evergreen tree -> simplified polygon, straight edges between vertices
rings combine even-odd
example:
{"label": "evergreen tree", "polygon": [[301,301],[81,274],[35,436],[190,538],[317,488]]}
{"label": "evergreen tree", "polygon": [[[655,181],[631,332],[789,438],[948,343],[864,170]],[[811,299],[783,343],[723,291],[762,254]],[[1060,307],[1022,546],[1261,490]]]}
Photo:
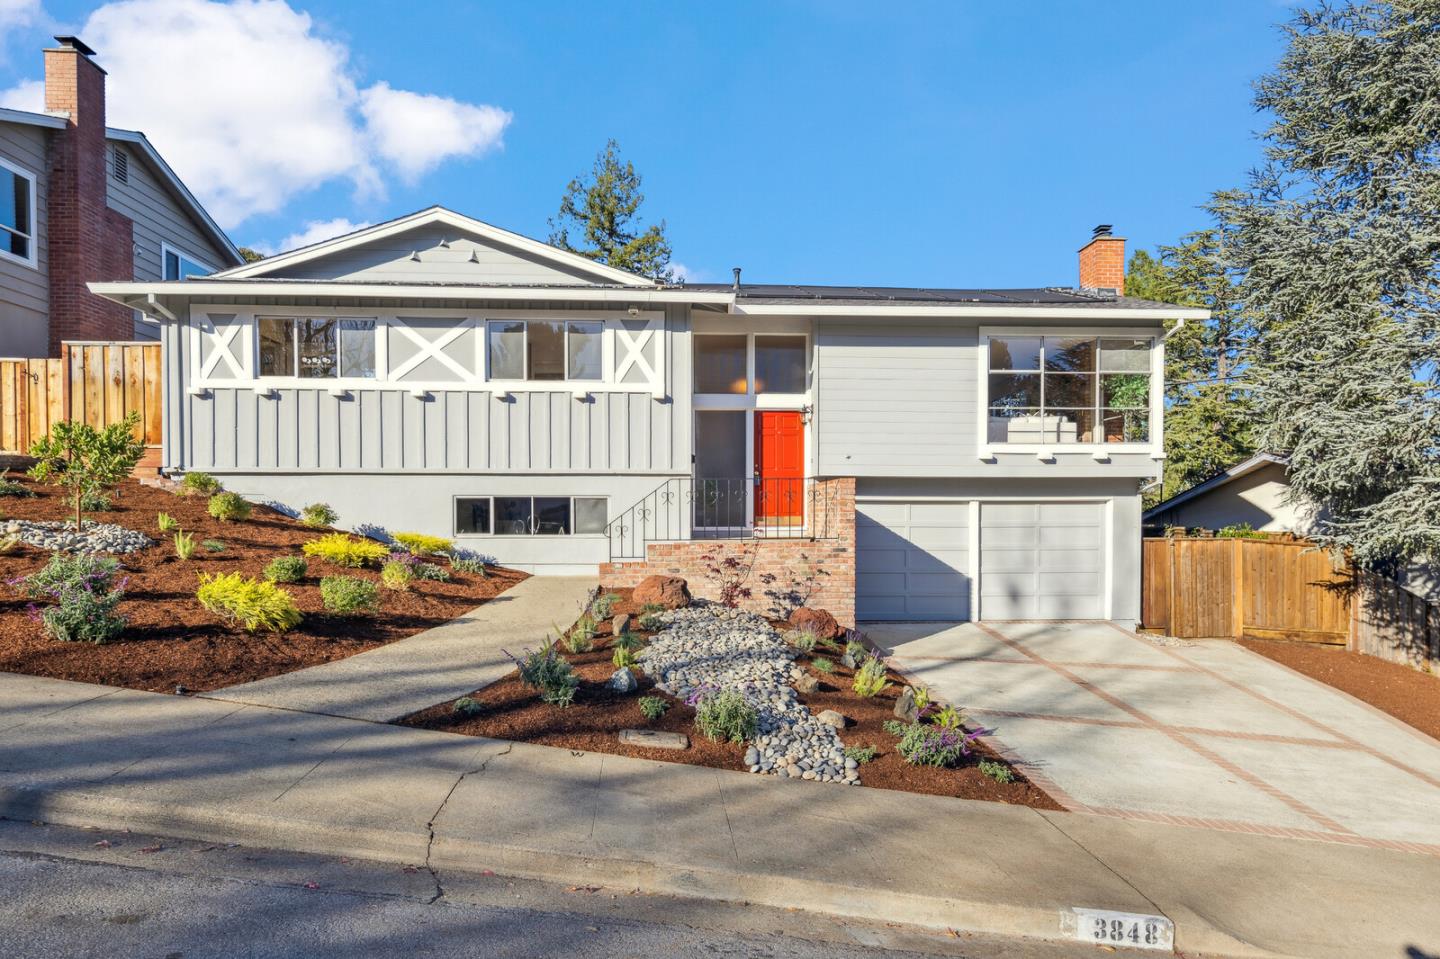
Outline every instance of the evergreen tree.
{"label": "evergreen tree", "polygon": [[[641,179],[630,162],[621,160],[618,143],[612,138],[597,156],[588,182],[576,177],[567,185],[557,216],[550,219],[550,244],[617,268],[668,282],[673,281],[674,276],[669,266],[671,251],[663,220],[642,230],[636,219],[644,197],[640,191]],[[579,235],[572,243],[571,230]]]}
{"label": "evergreen tree", "polygon": [[1289,45],[1276,70],[1257,82],[1256,106],[1274,119],[1265,134],[1267,161],[1243,189],[1216,194],[1211,205],[1227,231],[1226,257],[1243,275],[1240,292],[1258,337],[1249,359],[1263,447],[1289,456],[1292,496],[1319,509],[1320,541],[1349,551],[1361,565],[1386,571],[1416,556],[1440,556],[1440,420],[1437,416],[1440,227],[1440,0],[1396,0],[1392,3],[1354,2],[1299,13],[1286,27]]}

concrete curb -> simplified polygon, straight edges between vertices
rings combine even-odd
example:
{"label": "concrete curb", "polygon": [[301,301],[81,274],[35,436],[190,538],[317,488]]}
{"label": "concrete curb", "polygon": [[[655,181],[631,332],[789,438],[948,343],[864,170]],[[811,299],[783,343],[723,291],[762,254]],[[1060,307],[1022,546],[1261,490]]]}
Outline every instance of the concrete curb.
{"label": "concrete curb", "polygon": [[[133,800],[66,789],[61,792],[0,786],[0,816],[216,842],[231,842],[329,856],[342,856],[473,873],[486,869],[511,877],[578,885],[598,884],[650,893],[817,912],[828,915],[1008,937],[1058,941],[1060,918],[1057,908],[1003,901],[974,895],[916,895],[882,888],[715,868],[704,864],[679,865],[608,854],[567,853],[443,835],[441,831],[357,828],[354,824],[292,819],[226,806],[209,807]],[[1186,908],[1181,916],[1172,912],[1177,953],[1253,959],[1304,959],[1254,946],[1220,929]]]}

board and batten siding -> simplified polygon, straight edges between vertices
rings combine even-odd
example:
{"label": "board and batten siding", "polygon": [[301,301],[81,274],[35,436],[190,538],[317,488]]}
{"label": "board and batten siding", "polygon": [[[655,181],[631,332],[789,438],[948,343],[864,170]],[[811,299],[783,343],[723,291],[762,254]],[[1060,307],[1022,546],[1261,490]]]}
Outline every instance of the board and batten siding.
{"label": "board and batten siding", "polygon": [[0,357],[43,357],[49,353],[48,332],[49,288],[48,284],[47,141],[52,132],[46,128],[0,121],[0,156],[35,175],[35,228],[36,266],[31,266],[0,257]]}
{"label": "board and batten siding", "polygon": [[[224,385],[212,380],[199,396],[188,387],[197,380],[191,338],[199,335],[190,324],[165,324],[166,361],[173,375],[167,377],[166,466],[210,471],[385,472],[436,471],[479,473],[683,473],[689,471],[690,423],[689,319],[685,306],[670,306],[663,319],[665,396],[656,397],[650,387],[597,389],[581,400],[572,392],[584,384],[528,384],[505,395],[481,383],[429,384],[421,397],[413,394],[405,377],[389,385],[350,387],[343,396],[333,395],[324,380],[312,387],[278,386],[272,396],[263,395],[263,380]],[[534,310],[534,319],[583,316],[585,311],[568,305]],[[247,307],[249,314],[306,315],[307,307]],[[426,306],[406,310],[387,308],[384,313],[425,316]],[[376,311],[357,307],[346,315],[373,315]]]}

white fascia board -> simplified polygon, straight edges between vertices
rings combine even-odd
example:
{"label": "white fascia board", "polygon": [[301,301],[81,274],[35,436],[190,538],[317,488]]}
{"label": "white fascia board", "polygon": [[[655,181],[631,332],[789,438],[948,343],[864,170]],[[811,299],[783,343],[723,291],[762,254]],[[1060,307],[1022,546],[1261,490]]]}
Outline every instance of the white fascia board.
{"label": "white fascia board", "polygon": [[383,299],[432,299],[490,301],[520,301],[529,300],[607,302],[628,304],[667,303],[698,303],[727,304],[732,296],[728,293],[690,291],[680,288],[637,287],[633,288],[551,287],[493,287],[377,285],[319,282],[296,283],[244,281],[231,283],[212,279],[193,279],[184,281],[94,282],[87,284],[91,292],[128,307],[144,309],[132,301],[168,295],[202,298],[217,296],[249,297],[254,296],[309,298],[326,296]]}
{"label": "white fascia board", "polygon": [[230,278],[261,276],[277,268],[292,266],[375,240],[398,234],[422,225],[440,224],[515,248],[547,260],[590,273],[607,281],[643,288],[657,286],[654,280],[612,267],[441,207],[435,206],[393,220],[225,271],[215,276]]}
{"label": "white fascia board", "polygon": [[1086,321],[1095,319],[1148,321],[1172,319],[1208,319],[1210,315],[1207,310],[1192,308],[1114,308],[1081,306],[1061,307],[974,304],[942,306],[876,305],[830,305],[752,304],[738,303],[731,309],[735,314],[757,316],[786,316],[791,315],[853,317],[970,317],[1032,319],[1060,319]]}
{"label": "white fascia board", "polygon": [[0,121],[9,122],[52,129],[64,129],[67,125],[68,112],[62,115],[43,113],[37,113],[7,108],[0,108]]}

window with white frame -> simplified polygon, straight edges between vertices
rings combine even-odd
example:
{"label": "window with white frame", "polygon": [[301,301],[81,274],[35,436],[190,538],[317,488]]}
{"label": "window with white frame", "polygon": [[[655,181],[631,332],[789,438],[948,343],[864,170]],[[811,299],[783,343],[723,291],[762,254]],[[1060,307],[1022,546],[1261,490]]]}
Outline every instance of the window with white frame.
{"label": "window with white frame", "polygon": [[330,378],[374,379],[376,375],[376,321],[372,318],[321,317],[262,317],[257,318],[259,349],[259,369],[261,377]]}
{"label": "window with white frame", "polygon": [[760,394],[801,394],[807,391],[808,342],[804,334],[707,334],[694,336],[694,372],[696,393],[741,395]]}
{"label": "window with white frame", "polygon": [[163,242],[162,244],[162,257],[163,277],[164,281],[178,281],[193,276],[203,276],[215,272],[213,268]]}
{"label": "window with white frame", "polygon": [[579,535],[604,533],[608,518],[608,500],[602,497],[560,496],[476,496],[456,498],[455,534],[463,535]]}
{"label": "window with white frame", "polygon": [[488,378],[492,380],[543,381],[597,381],[603,379],[602,358],[604,323],[598,320],[492,320],[487,323]]}
{"label": "window with white frame", "polygon": [[0,256],[32,266],[36,265],[36,249],[34,233],[36,174],[0,159]]}
{"label": "window with white frame", "polygon": [[990,335],[986,404],[988,412],[988,442],[994,444],[1144,444],[1150,439],[1151,338],[1045,334]]}

